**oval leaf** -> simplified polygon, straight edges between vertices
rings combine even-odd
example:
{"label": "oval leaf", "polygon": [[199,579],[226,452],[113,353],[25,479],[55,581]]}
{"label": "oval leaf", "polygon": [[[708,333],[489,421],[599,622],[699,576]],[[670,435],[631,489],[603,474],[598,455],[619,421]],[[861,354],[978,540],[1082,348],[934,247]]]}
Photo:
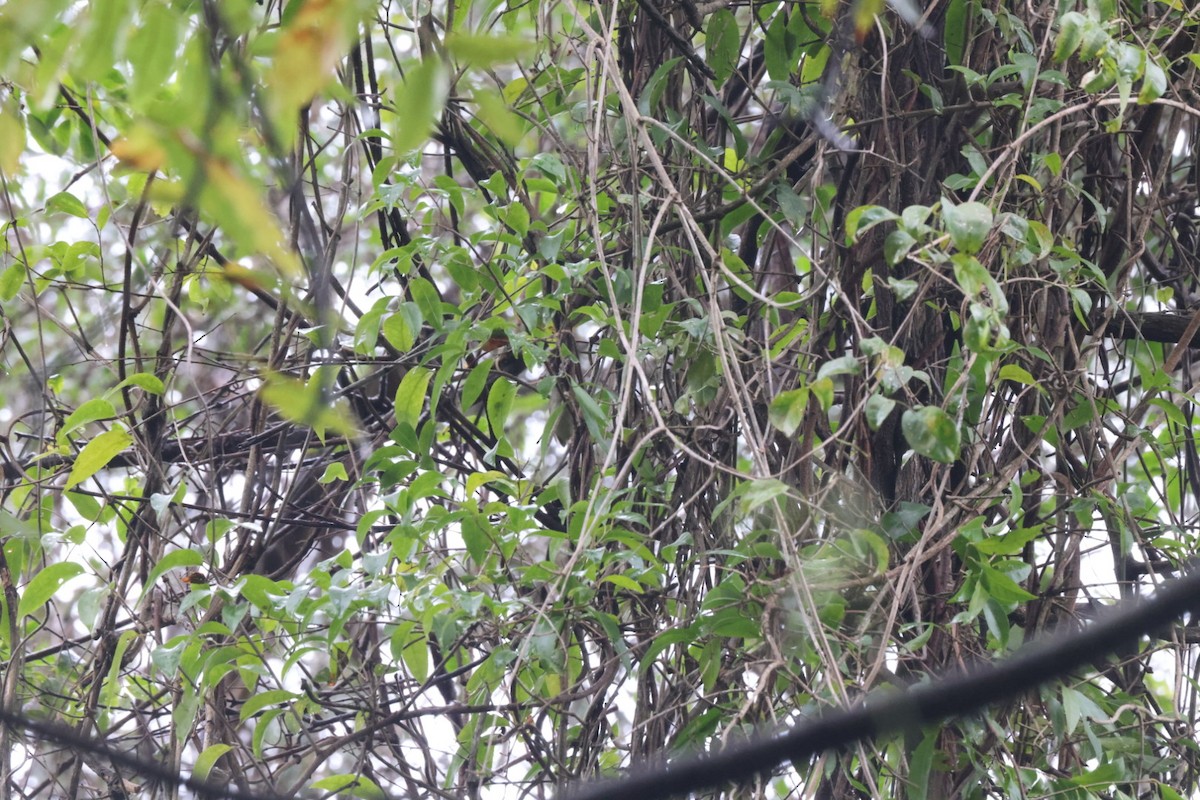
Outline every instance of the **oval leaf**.
{"label": "oval leaf", "polygon": [[706,33],[706,44],[705,48],[707,61],[714,74],[714,83],[718,88],[730,77],[736,67],[741,46],[741,35],[734,13],[726,8],[721,8],[714,12],[708,22]]}
{"label": "oval leaf", "polygon": [[133,441],[132,435],[122,427],[115,427],[94,438],[83,448],[72,467],[65,486],[69,490],[105,467],[113,458],[131,445]]}
{"label": "oval leaf", "polygon": [[978,253],[993,225],[993,214],[989,207],[981,203],[971,201],[954,207],[946,202],[943,206],[943,217],[946,224],[946,229],[958,249],[969,254]]}
{"label": "oval leaf", "polygon": [[396,92],[395,108],[406,110],[398,116],[391,143],[398,155],[405,155],[425,144],[442,109],[448,96],[449,84],[443,64],[437,59],[429,59],[410,69]]}
{"label": "oval leaf", "polygon": [[790,436],[796,431],[803,419],[808,399],[809,391],[805,389],[797,389],[782,392],[773,399],[768,410],[768,417],[771,424],[785,435]]}
{"label": "oval leaf", "polygon": [[914,451],[921,455],[942,463],[952,463],[957,457],[960,444],[959,430],[953,419],[941,409],[935,406],[925,406],[918,409],[909,410],[904,413],[901,420],[903,434]]}
{"label": "oval leaf", "polygon": [[487,403],[487,415],[493,433],[499,437],[503,434],[505,424],[511,410],[516,393],[516,386],[507,379],[499,379],[493,385],[488,394]]}
{"label": "oval leaf", "polygon": [[395,395],[395,414],[397,425],[406,423],[415,430],[419,421],[420,415],[423,408],[432,374],[427,368],[415,367],[407,372],[401,380]]}
{"label": "oval leaf", "polygon": [[40,610],[67,581],[81,574],[84,570],[82,566],[73,562],[66,562],[49,565],[37,573],[22,592],[18,608],[18,617],[23,618]]}
{"label": "oval leaf", "polygon": [[192,771],[192,778],[196,780],[207,781],[212,768],[218,759],[231,749],[231,745],[225,744],[214,744],[204,749],[197,758]]}
{"label": "oval leaf", "polygon": [[279,689],[266,691],[252,695],[243,706],[240,713],[240,718],[243,722],[268,707],[279,704],[290,703],[300,698],[302,696],[286,690]]}

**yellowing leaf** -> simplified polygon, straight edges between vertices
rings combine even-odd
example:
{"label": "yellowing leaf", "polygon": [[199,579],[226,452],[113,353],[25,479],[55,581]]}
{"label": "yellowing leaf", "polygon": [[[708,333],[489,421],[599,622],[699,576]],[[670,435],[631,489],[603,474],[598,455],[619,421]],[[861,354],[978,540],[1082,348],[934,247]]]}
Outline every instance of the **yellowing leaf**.
{"label": "yellowing leaf", "polygon": [[322,439],[327,429],[349,438],[358,434],[352,413],[343,404],[333,404],[324,396],[318,381],[305,382],[294,378],[271,374],[266,377],[266,383],[260,391],[261,398],[289,420],[311,427]]}
{"label": "yellowing leaf", "polygon": [[95,437],[83,448],[72,467],[64,488],[71,489],[105,467],[113,458],[131,445],[133,441],[132,435],[122,427],[117,426]]}
{"label": "yellowing leaf", "polygon": [[267,77],[274,118],[280,133],[296,129],[290,119],[295,112],[310,101],[331,80],[334,68],[347,52],[359,20],[358,5],[351,0],[306,0],[285,26],[279,39],[274,61]]}
{"label": "yellowing leaf", "polygon": [[19,169],[21,157],[25,151],[26,143],[26,133],[24,124],[17,112],[15,103],[10,101],[0,106],[0,170],[11,175]]}
{"label": "yellowing leaf", "polygon": [[146,126],[135,126],[126,136],[112,142],[110,150],[122,163],[134,169],[147,172],[160,170],[167,161],[167,152],[160,142],[155,132]]}
{"label": "yellowing leaf", "polygon": [[273,276],[260,270],[255,270],[236,262],[229,262],[223,266],[215,273],[221,276],[224,280],[252,291],[263,290],[270,290],[276,288],[276,281]]}
{"label": "yellowing leaf", "polygon": [[295,254],[284,246],[285,238],[273,215],[264,204],[261,191],[234,172],[228,163],[221,159],[211,157],[205,160],[205,169],[208,185],[201,196],[202,209],[229,235],[245,249],[265,255],[286,277],[299,278],[304,273]]}

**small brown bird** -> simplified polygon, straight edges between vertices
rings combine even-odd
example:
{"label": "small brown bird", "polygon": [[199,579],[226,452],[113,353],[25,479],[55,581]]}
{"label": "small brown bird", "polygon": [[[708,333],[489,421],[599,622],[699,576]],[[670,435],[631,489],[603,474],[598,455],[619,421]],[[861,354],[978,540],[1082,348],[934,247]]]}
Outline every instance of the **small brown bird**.
{"label": "small brown bird", "polygon": [[190,587],[200,587],[208,585],[209,581],[207,574],[203,571],[195,570],[187,574],[181,578],[182,583]]}

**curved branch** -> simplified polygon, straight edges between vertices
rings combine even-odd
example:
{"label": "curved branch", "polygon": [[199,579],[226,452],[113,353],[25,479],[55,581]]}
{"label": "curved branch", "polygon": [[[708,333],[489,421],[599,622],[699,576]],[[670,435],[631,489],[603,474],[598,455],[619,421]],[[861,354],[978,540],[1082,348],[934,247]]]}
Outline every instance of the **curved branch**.
{"label": "curved branch", "polygon": [[721,752],[684,758],[663,766],[636,771],[622,779],[594,783],[566,796],[567,800],[603,800],[614,797],[664,798],[713,788],[766,773],[789,761],[802,763],[822,752],[841,749],[864,739],[898,733],[949,718],[964,716],[1004,699],[1011,698],[1117,652],[1186,613],[1200,611],[1200,568],[1193,567],[1185,574],[1164,584],[1151,598],[1126,601],[1074,635],[1051,635],[1021,649],[1011,658],[897,692],[874,692],[855,708],[835,710],[816,719],[800,723],[780,735],[761,736]]}

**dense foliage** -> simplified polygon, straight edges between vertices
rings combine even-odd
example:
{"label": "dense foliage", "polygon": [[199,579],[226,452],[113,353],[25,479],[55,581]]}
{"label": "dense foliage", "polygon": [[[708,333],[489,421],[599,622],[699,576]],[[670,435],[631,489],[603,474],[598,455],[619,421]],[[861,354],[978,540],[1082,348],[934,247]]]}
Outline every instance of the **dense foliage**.
{"label": "dense foliage", "polygon": [[[1196,9],[1163,0],[1100,0],[1055,6],[995,0],[761,2],[673,0],[399,3],[388,0],[12,0],[0,7],[0,300],[4,409],[0,633],[3,707],[70,726],[143,758],[251,791],[464,797],[540,797],[578,780],[730,741],[1014,648],[1154,585],[1195,552],[1200,476],[1191,370],[1200,277]],[[1181,797],[1197,788],[1195,629],[1182,624],[1085,673],[965,720],[790,766],[754,785],[713,787],[713,797]],[[170,797],[175,789],[7,726],[0,733],[4,797]]]}

